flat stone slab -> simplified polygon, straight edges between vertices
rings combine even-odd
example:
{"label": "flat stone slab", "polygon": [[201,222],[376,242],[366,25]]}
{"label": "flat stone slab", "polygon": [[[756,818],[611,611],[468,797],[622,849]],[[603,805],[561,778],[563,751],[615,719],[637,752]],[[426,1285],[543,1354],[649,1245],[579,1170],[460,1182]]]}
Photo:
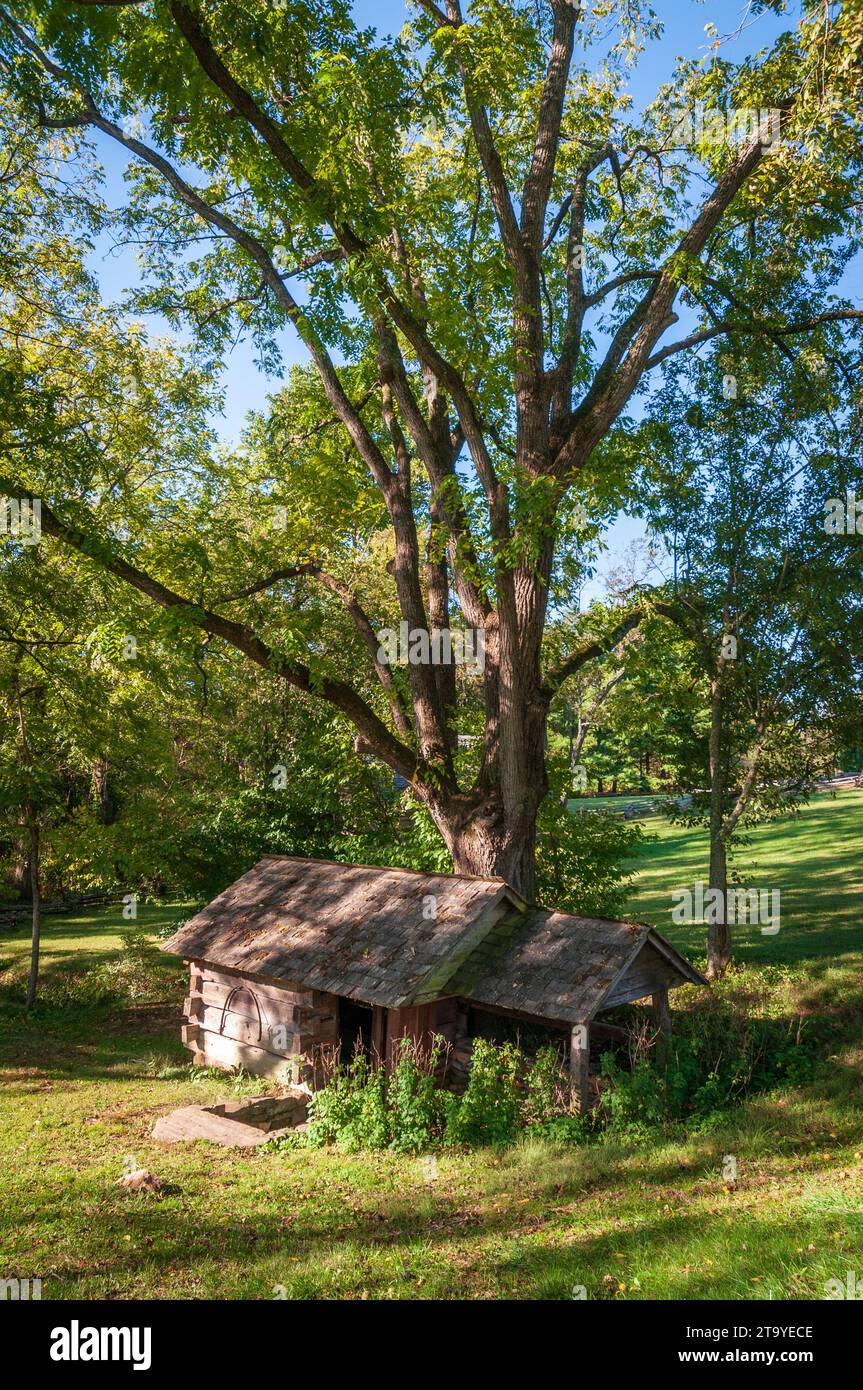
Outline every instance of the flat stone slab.
{"label": "flat stone slab", "polygon": [[265,1097],[242,1101],[224,1101],[210,1107],[193,1105],[181,1108],[157,1119],[152,1132],[155,1139],[170,1143],[203,1139],[227,1147],[254,1147],[284,1135],[304,1125],[307,1117],[307,1096],[301,1094],[284,1097]]}

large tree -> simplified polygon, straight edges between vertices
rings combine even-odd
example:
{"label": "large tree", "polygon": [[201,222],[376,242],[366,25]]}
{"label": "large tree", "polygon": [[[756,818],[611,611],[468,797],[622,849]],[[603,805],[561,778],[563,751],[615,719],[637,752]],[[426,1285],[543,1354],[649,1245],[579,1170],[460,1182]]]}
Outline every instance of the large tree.
{"label": "large tree", "polygon": [[[44,529],[143,592],[345,714],[370,752],[406,778],[435,821],[459,871],[502,874],[531,897],[537,812],[546,790],[545,747],[548,708],[565,679],[639,622],[643,603],[601,633],[580,632],[570,649],[544,660],[546,619],[565,582],[576,507],[598,514],[620,500],[630,466],[625,413],[662,361],[732,331],[751,342],[836,336],[862,312],[827,293],[843,268],[834,246],[855,217],[853,182],[859,171],[859,3],[811,7],[756,57],[732,65],[718,44],[706,61],[682,60],[646,111],[630,109],[630,68],[658,31],[648,7],[622,0],[589,14],[567,1],[419,1],[412,24],[393,40],[356,27],[345,0],[104,0],[12,0],[0,9],[3,73],[41,128],[98,132],[128,152],[134,181],[126,216],[147,268],[142,303],[194,326],[199,344],[216,352],[239,331],[250,331],[271,366],[286,323],[304,344],[317,374],[320,411],[303,435],[335,432],[349,468],[358,459],[367,470],[393,538],[388,572],[400,618],[412,631],[461,626],[484,632],[482,751],[467,780],[458,773],[459,696],[475,694],[446,666],[418,663],[396,672],[380,658],[365,595],[310,553],[286,554],[271,572],[255,572],[250,548],[246,583],[225,591],[216,565],[193,594],[167,583],[164,547],[145,569],[81,515],[86,493],[55,488],[39,457],[0,478],[41,491]],[[327,587],[346,607],[381,690],[375,695],[328,664],[312,640],[308,657],[259,627],[255,598],[288,582]],[[679,117],[703,102],[709,113],[768,108],[781,118],[781,138],[771,146],[762,128],[719,141]]]}

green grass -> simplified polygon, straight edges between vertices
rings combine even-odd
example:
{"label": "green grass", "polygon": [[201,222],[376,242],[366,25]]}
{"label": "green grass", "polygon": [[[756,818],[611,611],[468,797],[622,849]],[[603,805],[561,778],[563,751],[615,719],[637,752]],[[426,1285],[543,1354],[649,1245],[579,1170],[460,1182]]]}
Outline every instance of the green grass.
{"label": "green grass", "polygon": [[[860,903],[863,886],[863,789],[818,796],[796,816],[781,819],[748,832],[749,843],[732,865],[742,885],[781,891],[781,926],[778,936],[763,936],[758,926],[741,925],[734,931],[736,958],[744,963],[818,962],[825,966],[848,951],[858,952],[863,944]],[[692,888],[698,880],[706,883],[709,853],[707,832],[676,827],[659,820],[646,824],[648,839],[636,864],[638,877],[627,912],[657,927],[681,950],[695,957],[704,953],[705,926],[675,924],[671,918],[674,889]]]}
{"label": "green grass", "polygon": [[[4,1176],[0,1232],[0,1277],[41,1277],[44,1298],[271,1298],[276,1288],[291,1298],[570,1298],[583,1285],[589,1298],[819,1298],[826,1280],[863,1272],[863,943],[857,914],[863,859],[863,792],[818,799],[802,816],[758,830],[741,870],[744,880],[782,890],[782,931],[773,939],[744,928],[736,945],[744,965],[727,989],[768,995],[777,1017],[829,1021],[830,1054],[805,1086],[753,1096],[704,1134],[679,1129],[642,1146],[606,1143],[570,1148],[532,1141],[504,1151],[441,1155],[433,1181],[422,1161],[391,1154],[349,1157],[332,1152],[240,1153],[205,1145],[161,1146],[149,1136],[155,1117],[183,1104],[212,1101],[230,1092],[231,1078],[191,1074],[177,1036],[185,974],[172,958],[130,977],[131,1003],[94,1006],[68,984],[78,967],[111,965],[126,927],[115,910],[46,924],[43,1001],[29,1020],[20,1005],[28,948],[26,932],[0,936],[0,1162]],[[629,915],[654,921],[686,952],[702,953],[704,928],[669,925],[670,893],[705,875],[704,837],[651,822],[659,836],[646,847]],[[129,1164],[150,1168],[169,1186],[161,1196],[124,1191],[115,1184]],[[139,923],[152,932],[182,914],[180,908],[144,908]],[[737,1184],[723,1181],[723,1158],[731,1153],[738,1162]],[[676,997],[677,1007],[697,1007],[697,993],[687,988]]]}

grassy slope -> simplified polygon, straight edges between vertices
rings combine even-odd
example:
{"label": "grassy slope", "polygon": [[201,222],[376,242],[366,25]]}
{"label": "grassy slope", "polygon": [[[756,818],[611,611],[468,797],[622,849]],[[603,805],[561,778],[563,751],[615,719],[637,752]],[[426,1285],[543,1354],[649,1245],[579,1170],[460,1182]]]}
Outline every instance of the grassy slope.
{"label": "grassy slope", "polygon": [[[863,949],[859,901],[863,883],[863,790],[818,796],[797,818],[781,820],[751,831],[749,844],[735,863],[742,885],[781,891],[782,926],[777,937],[764,937],[757,927],[740,926],[735,933],[737,959],[746,962],[810,962],[819,968],[837,957]],[[629,907],[630,913],[658,927],[680,949],[693,956],[703,955],[705,930],[702,925],[682,926],[671,923],[672,892],[707,880],[708,833],[672,826],[653,818],[644,823],[647,835],[657,837],[645,845],[637,867],[639,875]]]}
{"label": "grassy slope", "polygon": [[[748,967],[742,979],[768,979],[781,1011],[826,1014],[840,1029],[831,1067],[804,1090],[764,1094],[733,1112],[722,1129],[640,1148],[609,1144],[569,1150],[535,1142],[507,1152],[441,1156],[434,1176],[422,1161],[391,1155],[349,1158],[334,1153],[240,1154],[205,1145],[161,1146],[148,1137],[155,1116],[179,1105],[223,1097],[231,1084],[207,1074],[191,1081],[176,1034],[184,977],[167,958],[151,985],[154,998],[114,1012],[58,1005],[58,989],[72,963],[109,961],[119,946],[117,913],[51,923],[46,932],[44,1005],[26,1022],[17,1001],[28,949],[24,933],[0,938],[0,1163],[4,1176],[0,1214],[0,1276],[42,1277],[44,1297],[270,1297],[278,1284],[292,1297],[569,1297],[582,1284],[591,1298],[820,1298],[825,1280],[863,1272],[863,1114],[859,1093],[863,1048],[863,943],[858,916],[863,840],[863,793],[820,799],[797,821],[760,829],[748,857],[758,865],[745,881],[782,889],[783,927],[775,939],[744,928],[738,950]],[[704,877],[705,845],[701,836],[663,827],[645,854],[631,913],[659,924],[682,949],[699,953],[704,928],[668,926],[670,891]],[[114,1184],[129,1162],[150,1168],[176,1189],[161,1197],[123,1191]],[[731,1188],[720,1177],[725,1154],[738,1158],[738,1183]],[[154,929],[178,911],[146,909],[145,925]]]}

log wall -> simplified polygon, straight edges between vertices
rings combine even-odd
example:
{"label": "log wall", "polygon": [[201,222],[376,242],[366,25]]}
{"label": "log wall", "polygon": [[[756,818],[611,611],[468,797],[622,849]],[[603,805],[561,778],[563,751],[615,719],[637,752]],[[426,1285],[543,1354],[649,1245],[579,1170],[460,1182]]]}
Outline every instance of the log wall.
{"label": "log wall", "polygon": [[338,997],[329,993],[293,988],[269,978],[265,980],[202,961],[190,961],[190,990],[184,1004],[182,1039],[198,1064],[226,1069],[242,1066],[250,1072],[296,1083],[319,1084],[338,1042]]}

